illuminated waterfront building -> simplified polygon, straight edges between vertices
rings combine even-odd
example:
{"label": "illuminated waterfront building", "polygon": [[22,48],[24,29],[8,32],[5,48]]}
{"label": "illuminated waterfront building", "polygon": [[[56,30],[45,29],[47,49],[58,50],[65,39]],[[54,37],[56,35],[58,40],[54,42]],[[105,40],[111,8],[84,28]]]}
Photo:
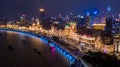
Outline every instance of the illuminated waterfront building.
{"label": "illuminated waterfront building", "polygon": [[113,45],[114,43],[114,49],[115,53],[120,53],[120,32],[118,35],[114,36],[114,40]]}
{"label": "illuminated waterfront building", "polygon": [[119,53],[120,53],[120,21],[116,20],[114,20],[113,23],[113,28],[112,26],[113,30],[112,30],[114,42],[113,43],[115,49],[114,50],[116,54]]}

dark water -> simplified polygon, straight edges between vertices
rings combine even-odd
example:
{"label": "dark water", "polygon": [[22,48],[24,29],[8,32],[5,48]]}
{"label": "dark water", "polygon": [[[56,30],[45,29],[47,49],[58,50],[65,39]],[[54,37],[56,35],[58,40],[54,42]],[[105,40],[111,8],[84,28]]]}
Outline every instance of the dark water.
{"label": "dark water", "polygon": [[[0,32],[0,67],[68,67],[68,60],[63,57],[63,56],[53,49],[49,49],[47,45],[40,41],[39,39],[27,36],[22,34],[22,35],[17,33],[9,32]],[[38,50],[33,50],[36,48]],[[41,54],[36,54],[39,52]]]}

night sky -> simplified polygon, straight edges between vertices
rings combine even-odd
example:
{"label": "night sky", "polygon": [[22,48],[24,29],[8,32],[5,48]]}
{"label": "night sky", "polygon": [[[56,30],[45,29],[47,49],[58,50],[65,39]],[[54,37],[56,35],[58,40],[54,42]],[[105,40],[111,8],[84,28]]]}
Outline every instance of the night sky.
{"label": "night sky", "polygon": [[0,17],[17,17],[23,14],[25,14],[31,17],[33,16],[37,16],[39,13],[39,8],[45,8],[46,12],[46,15],[50,16],[57,15],[61,13],[64,14],[62,15],[68,14],[72,12],[73,13],[79,14],[83,14],[87,11],[96,9],[100,11],[106,10],[107,5],[111,5],[112,9],[111,12],[114,13],[120,13],[120,0],[0,0]]}

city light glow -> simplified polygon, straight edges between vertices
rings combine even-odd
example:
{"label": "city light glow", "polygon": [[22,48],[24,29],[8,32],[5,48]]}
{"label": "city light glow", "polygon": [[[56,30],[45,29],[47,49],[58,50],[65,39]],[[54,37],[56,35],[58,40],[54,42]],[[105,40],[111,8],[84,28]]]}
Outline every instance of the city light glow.
{"label": "city light glow", "polygon": [[42,8],[41,7],[40,12],[44,12],[44,9]]}

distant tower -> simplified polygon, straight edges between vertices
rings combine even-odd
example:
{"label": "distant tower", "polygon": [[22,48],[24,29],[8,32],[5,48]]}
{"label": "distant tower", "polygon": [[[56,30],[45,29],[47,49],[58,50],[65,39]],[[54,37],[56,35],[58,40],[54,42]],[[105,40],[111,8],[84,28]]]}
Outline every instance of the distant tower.
{"label": "distant tower", "polygon": [[111,14],[111,10],[112,10],[111,6],[107,6],[106,11],[107,9],[107,17],[111,17],[112,15]]}
{"label": "distant tower", "polygon": [[105,31],[109,32],[111,35],[112,31],[112,21],[113,23],[112,18],[108,17],[106,19],[106,26]]}
{"label": "distant tower", "polygon": [[29,26],[30,23],[29,22],[27,15],[23,14],[20,18],[20,21],[19,25],[24,26]]}
{"label": "distant tower", "polygon": [[106,45],[113,45],[113,40],[112,31],[112,27],[113,19],[111,13],[110,15],[111,7],[112,6],[107,6],[107,10],[106,19],[106,23],[105,32],[104,30],[101,34],[101,39],[103,44]]}
{"label": "distant tower", "polygon": [[20,21],[22,21],[26,20],[27,16],[24,14],[20,17]]}
{"label": "distant tower", "polygon": [[111,13],[110,15],[111,8],[112,10],[111,6],[107,6],[107,13],[106,22],[106,26],[105,31],[109,32],[111,35],[112,29],[112,25],[113,21],[112,18],[113,20]]}
{"label": "distant tower", "polygon": [[106,45],[113,45],[113,41],[112,30],[112,21],[113,23],[112,18],[108,17],[106,19],[106,23],[105,32],[104,30],[101,34],[101,39],[103,44]]}
{"label": "distant tower", "polygon": [[90,16],[87,16],[86,19],[86,28],[90,29]]}
{"label": "distant tower", "polygon": [[45,18],[45,9],[42,8],[38,11],[40,11],[40,17],[38,18],[43,19]]}
{"label": "distant tower", "polygon": [[96,11],[92,13],[88,12],[87,11],[86,23],[86,27],[90,29],[92,28],[93,24],[94,20],[93,22],[94,14],[95,14],[99,13]]}
{"label": "distant tower", "polygon": [[106,31],[107,35],[106,34],[107,40],[106,38],[107,41],[105,42],[109,45],[112,45],[113,43],[113,42],[112,29],[112,25],[113,21],[112,18],[108,18],[110,17],[106,18],[106,29],[105,27]]}

